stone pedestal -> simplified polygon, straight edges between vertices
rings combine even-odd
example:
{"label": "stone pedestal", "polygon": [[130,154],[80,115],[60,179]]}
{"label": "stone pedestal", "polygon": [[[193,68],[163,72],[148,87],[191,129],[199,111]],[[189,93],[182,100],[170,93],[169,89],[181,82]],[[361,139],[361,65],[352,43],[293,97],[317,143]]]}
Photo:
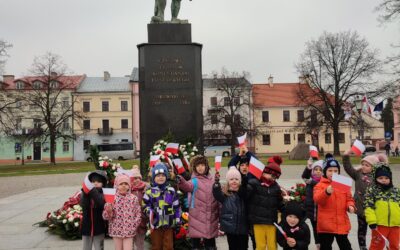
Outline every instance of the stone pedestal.
{"label": "stone pedestal", "polygon": [[197,144],[202,148],[203,119],[202,112],[202,74],[201,55],[202,45],[191,41],[191,24],[180,24],[164,23],[162,24],[148,24],[148,43],[139,44],[139,89],[140,111],[140,143],[141,164],[148,157],[152,146],[159,139],[170,131],[175,135],[177,141],[182,141],[188,138],[195,138]]}

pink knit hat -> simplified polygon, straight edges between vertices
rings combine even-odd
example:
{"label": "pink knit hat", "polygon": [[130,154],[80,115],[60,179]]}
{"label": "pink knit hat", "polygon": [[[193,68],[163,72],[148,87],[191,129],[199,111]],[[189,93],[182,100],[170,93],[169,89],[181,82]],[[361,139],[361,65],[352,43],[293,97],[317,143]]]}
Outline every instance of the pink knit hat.
{"label": "pink knit hat", "polygon": [[133,175],[131,176],[136,177],[140,177],[138,178],[142,179],[142,175],[141,175],[139,167],[137,165],[133,165],[132,167],[132,171]]}
{"label": "pink knit hat", "polygon": [[230,180],[235,178],[239,180],[240,183],[241,181],[241,175],[239,171],[238,171],[236,167],[230,167],[226,174],[226,181],[228,182]]}
{"label": "pink knit hat", "polygon": [[372,166],[373,166],[377,163],[379,162],[379,158],[375,155],[367,155],[369,156],[365,156],[361,161],[361,163],[364,161],[371,165]]}
{"label": "pink knit hat", "polygon": [[117,176],[115,180],[115,187],[118,187],[121,183],[125,182],[129,185],[129,189],[131,185],[129,176],[128,176],[124,174],[121,174]]}

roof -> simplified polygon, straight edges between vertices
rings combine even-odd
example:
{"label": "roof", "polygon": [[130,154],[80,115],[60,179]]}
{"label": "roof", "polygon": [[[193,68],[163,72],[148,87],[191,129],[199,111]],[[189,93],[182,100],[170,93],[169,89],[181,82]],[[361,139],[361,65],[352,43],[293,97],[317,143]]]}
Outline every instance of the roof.
{"label": "roof", "polygon": [[[24,89],[32,89],[32,83],[36,81],[47,82],[48,80],[46,76],[28,76],[20,78],[19,78],[12,80],[1,81],[6,84],[5,89],[7,90],[11,90],[16,89],[16,84],[21,81],[27,84]],[[62,84],[66,84],[68,85],[64,88],[67,89],[76,89],[86,76],[84,75],[73,75],[71,76],[61,76],[57,77],[56,81],[60,82]]]}
{"label": "roof", "polygon": [[252,89],[253,101],[254,107],[291,107],[302,106],[298,96],[299,91],[303,91],[305,93],[309,96],[315,96],[314,91],[308,84],[294,83],[275,83],[271,84],[265,83],[263,84],[253,84]]}
{"label": "roof", "polygon": [[85,79],[80,85],[76,92],[131,92],[131,88],[129,83],[130,79],[130,77],[111,77],[106,81],[105,82],[104,77],[86,77]]}
{"label": "roof", "polygon": [[139,72],[137,67],[134,67],[131,73],[130,77],[130,81],[133,82],[138,82],[139,80]]}

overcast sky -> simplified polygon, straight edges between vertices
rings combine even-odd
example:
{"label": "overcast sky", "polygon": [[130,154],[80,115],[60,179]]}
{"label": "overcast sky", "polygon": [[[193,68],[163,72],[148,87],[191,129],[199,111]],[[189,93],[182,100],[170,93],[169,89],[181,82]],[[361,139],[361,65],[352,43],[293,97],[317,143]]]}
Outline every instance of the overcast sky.
{"label": "overcast sky", "polygon": [[[381,0],[192,0],[182,0],[180,18],[189,20],[192,25],[192,41],[203,44],[202,58],[203,64],[203,74],[208,74],[215,70],[219,71],[223,66],[232,71],[249,71],[253,83],[266,82],[269,75],[274,76],[274,82],[294,82],[299,79],[294,66],[303,50],[306,42],[321,35],[323,31],[335,32],[351,30],[356,31],[370,42],[370,47],[380,49],[382,58],[395,52],[390,45],[399,41],[399,26],[394,23],[383,26],[377,21],[378,13],[373,10]],[[136,45],[147,41],[147,26],[153,13],[154,0],[0,0],[0,37],[15,45],[9,52],[10,56],[6,66],[6,73],[20,76],[27,74],[34,57],[49,51],[59,54],[74,73],[100,77],[106,69],[113,76],[121,76],[129,74],[138,61],[138,50]],[[166,17],[170,18],[170,0],[167,0]]]}

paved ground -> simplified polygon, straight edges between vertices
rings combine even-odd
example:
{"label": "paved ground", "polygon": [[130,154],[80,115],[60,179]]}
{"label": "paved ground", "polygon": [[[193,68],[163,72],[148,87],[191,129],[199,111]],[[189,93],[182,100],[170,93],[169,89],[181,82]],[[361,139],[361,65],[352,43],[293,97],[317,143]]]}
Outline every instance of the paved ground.
{"label": "paved ground", "polygon": [[[61,239],[57,236],[51,235],[45,232],[46,228],[40,228],[32,225],[37,222],[43,220],[47,212],[55,210],[59,208],[67,198],[80,188],[80,184],[85,174],[76,174],[53,175],[37,176],[7,177],[0,178],[0,192],[1,196],[0,201],[0,250],[21,249],[81,249],[81,241],[66,241]],[[279,181],[282,186],[288,188],[300,180],[298,177],[303,169],[303,166],[286,166],[282,168],[284,173]],[[356,215],[350,215],[351,221],[353,227],[350,234],[350,239],[354,249],[358,249],[356,237]],[[226,242],[226,238],[222,237],[217,240],[218,249],[228,249]],[[400,166],[395,166],[393,180],[399,180],[400,176]],[[113,249],[112,240],[106,240],[105,249]],[[315,249],[312,244],[309,249]]]}

